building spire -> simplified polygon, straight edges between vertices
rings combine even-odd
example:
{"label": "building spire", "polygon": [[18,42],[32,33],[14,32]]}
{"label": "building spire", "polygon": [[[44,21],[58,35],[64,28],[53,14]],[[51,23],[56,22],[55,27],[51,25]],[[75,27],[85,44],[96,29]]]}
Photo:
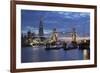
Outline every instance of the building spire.
{"label": "building spire", "polygon": [[39,29],[39,37],[43,37],[44,35],[43,27],[43,23],[42,18],[40,18]]}

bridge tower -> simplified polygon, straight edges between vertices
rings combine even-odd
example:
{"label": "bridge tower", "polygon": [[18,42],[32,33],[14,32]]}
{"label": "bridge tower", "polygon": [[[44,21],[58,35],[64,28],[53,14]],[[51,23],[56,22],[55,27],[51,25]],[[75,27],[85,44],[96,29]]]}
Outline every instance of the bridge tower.
{"label": "bridge tower", "polygon": [[72,30],[72,41],[75,42],[76,42],[76,29],[74,27]]}
{"label": "bridge tower", "polygon": [[53,30],[53,32],[51,36],[51,42],[57,42],[58,38],[58,35],[55,27]]}

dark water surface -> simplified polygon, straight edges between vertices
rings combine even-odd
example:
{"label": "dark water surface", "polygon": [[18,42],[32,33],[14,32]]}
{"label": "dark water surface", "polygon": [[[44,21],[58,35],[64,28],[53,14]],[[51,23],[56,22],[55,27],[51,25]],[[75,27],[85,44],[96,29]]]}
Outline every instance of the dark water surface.
{"label": "dark water surface", "polygon": [[23,47],[21,51],[21,61],[22,63],[31,62],[39,62],[54,61],[63,61],[67,60],[65,61],[70,60],[83,60],[83,55],[84,57],[83,52],[83,50],[79,50],[77,47],[77,49],[65,50],[63,48],[56,50],[45,50],[45,48],[41,46],[39,47],[34,47],[36,48],[32,47]]}

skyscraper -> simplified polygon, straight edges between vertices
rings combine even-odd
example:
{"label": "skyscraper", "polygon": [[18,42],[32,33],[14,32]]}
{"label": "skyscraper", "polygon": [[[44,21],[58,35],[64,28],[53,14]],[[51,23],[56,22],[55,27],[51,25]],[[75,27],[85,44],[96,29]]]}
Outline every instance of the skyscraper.
{"label": "skyscraper", "polygon": [[39,37],[43,37],[44,36],[43,25],[42,20],[40,20],[39,27]]}

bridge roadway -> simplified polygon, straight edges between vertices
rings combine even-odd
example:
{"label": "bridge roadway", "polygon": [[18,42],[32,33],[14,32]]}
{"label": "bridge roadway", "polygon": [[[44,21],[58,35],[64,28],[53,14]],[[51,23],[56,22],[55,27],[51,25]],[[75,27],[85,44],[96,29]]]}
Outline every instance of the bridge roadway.
{"label": "bridge roadway", "polygon": [[[58,40],[61,40],[67,42],[67,41],[70,42],[72,41],[72,37],[59,37]],[[77,36],[76,41],[79,42],[82,40],[89,40],[91,38],[89,37],[78,37]]]}

